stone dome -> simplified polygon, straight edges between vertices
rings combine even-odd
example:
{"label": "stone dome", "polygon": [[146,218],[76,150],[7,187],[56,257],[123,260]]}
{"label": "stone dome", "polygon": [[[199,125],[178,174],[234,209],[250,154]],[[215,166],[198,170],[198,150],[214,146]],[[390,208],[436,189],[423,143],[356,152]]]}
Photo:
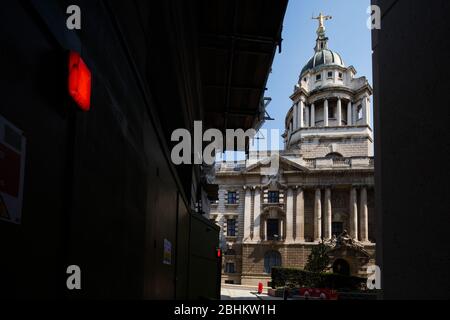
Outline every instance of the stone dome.
{"label": "stone dome", "polygon": [[342,57],[338,53],[328,49],[322,49],[324,50],[317,51],[304,67],[301,72],[301,76],[303,76],[308,70],[313,69],[320,66],[327,65],[335,65],[343,67],[345,67],[344,61],[343,61]]}

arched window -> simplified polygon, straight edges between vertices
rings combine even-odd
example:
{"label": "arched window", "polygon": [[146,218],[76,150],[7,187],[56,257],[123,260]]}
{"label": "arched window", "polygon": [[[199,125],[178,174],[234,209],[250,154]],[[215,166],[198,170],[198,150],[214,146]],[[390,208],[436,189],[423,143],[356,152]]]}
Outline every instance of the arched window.
{"label": "arched window", "polygon": [[275,251],[270,251],[266,253],[264,257],[264,272],[268,274],[270,274],[272,270],[272,267],[276,267],[281,266],[281,256],[279,252]]}
{"label": "arched window", "polygon": [[328,159],[332,159],[343,158],[342,154],[335,152],[331,153],[330,153],[326,155],[327,160]]}

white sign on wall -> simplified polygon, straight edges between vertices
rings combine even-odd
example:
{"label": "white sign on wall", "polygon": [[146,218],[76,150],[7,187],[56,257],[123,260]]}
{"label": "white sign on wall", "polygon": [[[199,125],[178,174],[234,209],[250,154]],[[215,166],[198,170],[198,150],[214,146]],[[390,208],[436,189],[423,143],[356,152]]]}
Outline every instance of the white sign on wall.
{"label": "white sign on wall", "polygon": [[17,224],[21,224],[23,194],[24,172],[25,159],[26,141],[23,132],[0,115],[0,220]]}

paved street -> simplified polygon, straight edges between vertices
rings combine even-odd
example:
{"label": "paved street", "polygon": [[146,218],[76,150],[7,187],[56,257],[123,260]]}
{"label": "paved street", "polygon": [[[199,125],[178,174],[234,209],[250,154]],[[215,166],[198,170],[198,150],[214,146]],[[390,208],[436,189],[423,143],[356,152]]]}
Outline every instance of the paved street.
{"label": "paved street", "polygon": [[268,296],[265,289],[264,294],[258,295],[256,288],[251,288],[242,286],[232,285],[234,286],[228,285],[222,285],[221,294],[221,299],[224,300],[281,300],[280,298],[276,298]]}

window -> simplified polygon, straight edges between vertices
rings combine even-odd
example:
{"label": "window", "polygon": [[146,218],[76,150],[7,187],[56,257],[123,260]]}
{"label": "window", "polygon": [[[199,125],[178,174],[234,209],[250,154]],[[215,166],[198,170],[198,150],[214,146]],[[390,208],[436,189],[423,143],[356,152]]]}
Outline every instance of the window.
{"label": "window", "polygon": [[320,81],[322,77],[322,75],[321,74],[317,74],[316,77],[316,81]]}
{"label": "window", "polygon": [[362,105],[358,105],[357,108],[357,114],[358,120],[364,119],[363,118],[363,110]]}
{"label": "window", "polygon": [[228,249],[225,251],[225,255],[230,256],[234,256],[236,255],[236,251],[233,249]]}
{"label": "window", "polygon": [[234,219],[228,219],[227,222],[227,236],[230,237],[235,237],[236,235],[236,220]]}
{"label": "window", "polygon": [[341,72],[339,72],[338,76],[341,81],[343,78],[343,73]]}
{"label": "window", "polygon": [[273,204],[279,203],[279,192],[277,191],[269,191],[268,194],[268,203]]}
{"label": "window", "polygon": [[233,263],[226,263],[225,266],[225,273],[235,273],[235,264]]}
{"label": "window", "polygon": [[302,80],[305,82],[307,82],[307,78],[306,77]]}
{"label": "window", "polygon": [[268,219],[267,222],[267,229],[266,231],[267,237],[266,237],[268,241],[280,240],[279,239],[280,235],[279,234],[279,220],[277,219]]}
{"label": "window", "polygon": [[328,108],[328,118],[335,118],[335,112],[334,114],[335,108],[330,106]]}
{"label": "window", "polygon": [[270,251],[266,253],[264,257],[264,271],[266,274],[270,274],[272,270],[273,267],[277,267],[281,266],[281,256],[279,252],[275,251]]}
{"label": "window", "polygon": [[328,159],[338,159],[343,158],[342,154],[335,152],[327,154],[325,158]]}
{"label": "window", "polygon": [[333,222],[332,225],[332,235],[337,237],[340,236],[343,232],[343,223],[341,222]]}
{"label": "window", "polygon": [[328,77],[328,79],[332,79],[333,77],[333,72],[329,71],[327,75]]}
{"label": "window", "polygon": [[228,192],[227,201],[228,204],[236,204],[237,202],[237,197],[236,192]]}

